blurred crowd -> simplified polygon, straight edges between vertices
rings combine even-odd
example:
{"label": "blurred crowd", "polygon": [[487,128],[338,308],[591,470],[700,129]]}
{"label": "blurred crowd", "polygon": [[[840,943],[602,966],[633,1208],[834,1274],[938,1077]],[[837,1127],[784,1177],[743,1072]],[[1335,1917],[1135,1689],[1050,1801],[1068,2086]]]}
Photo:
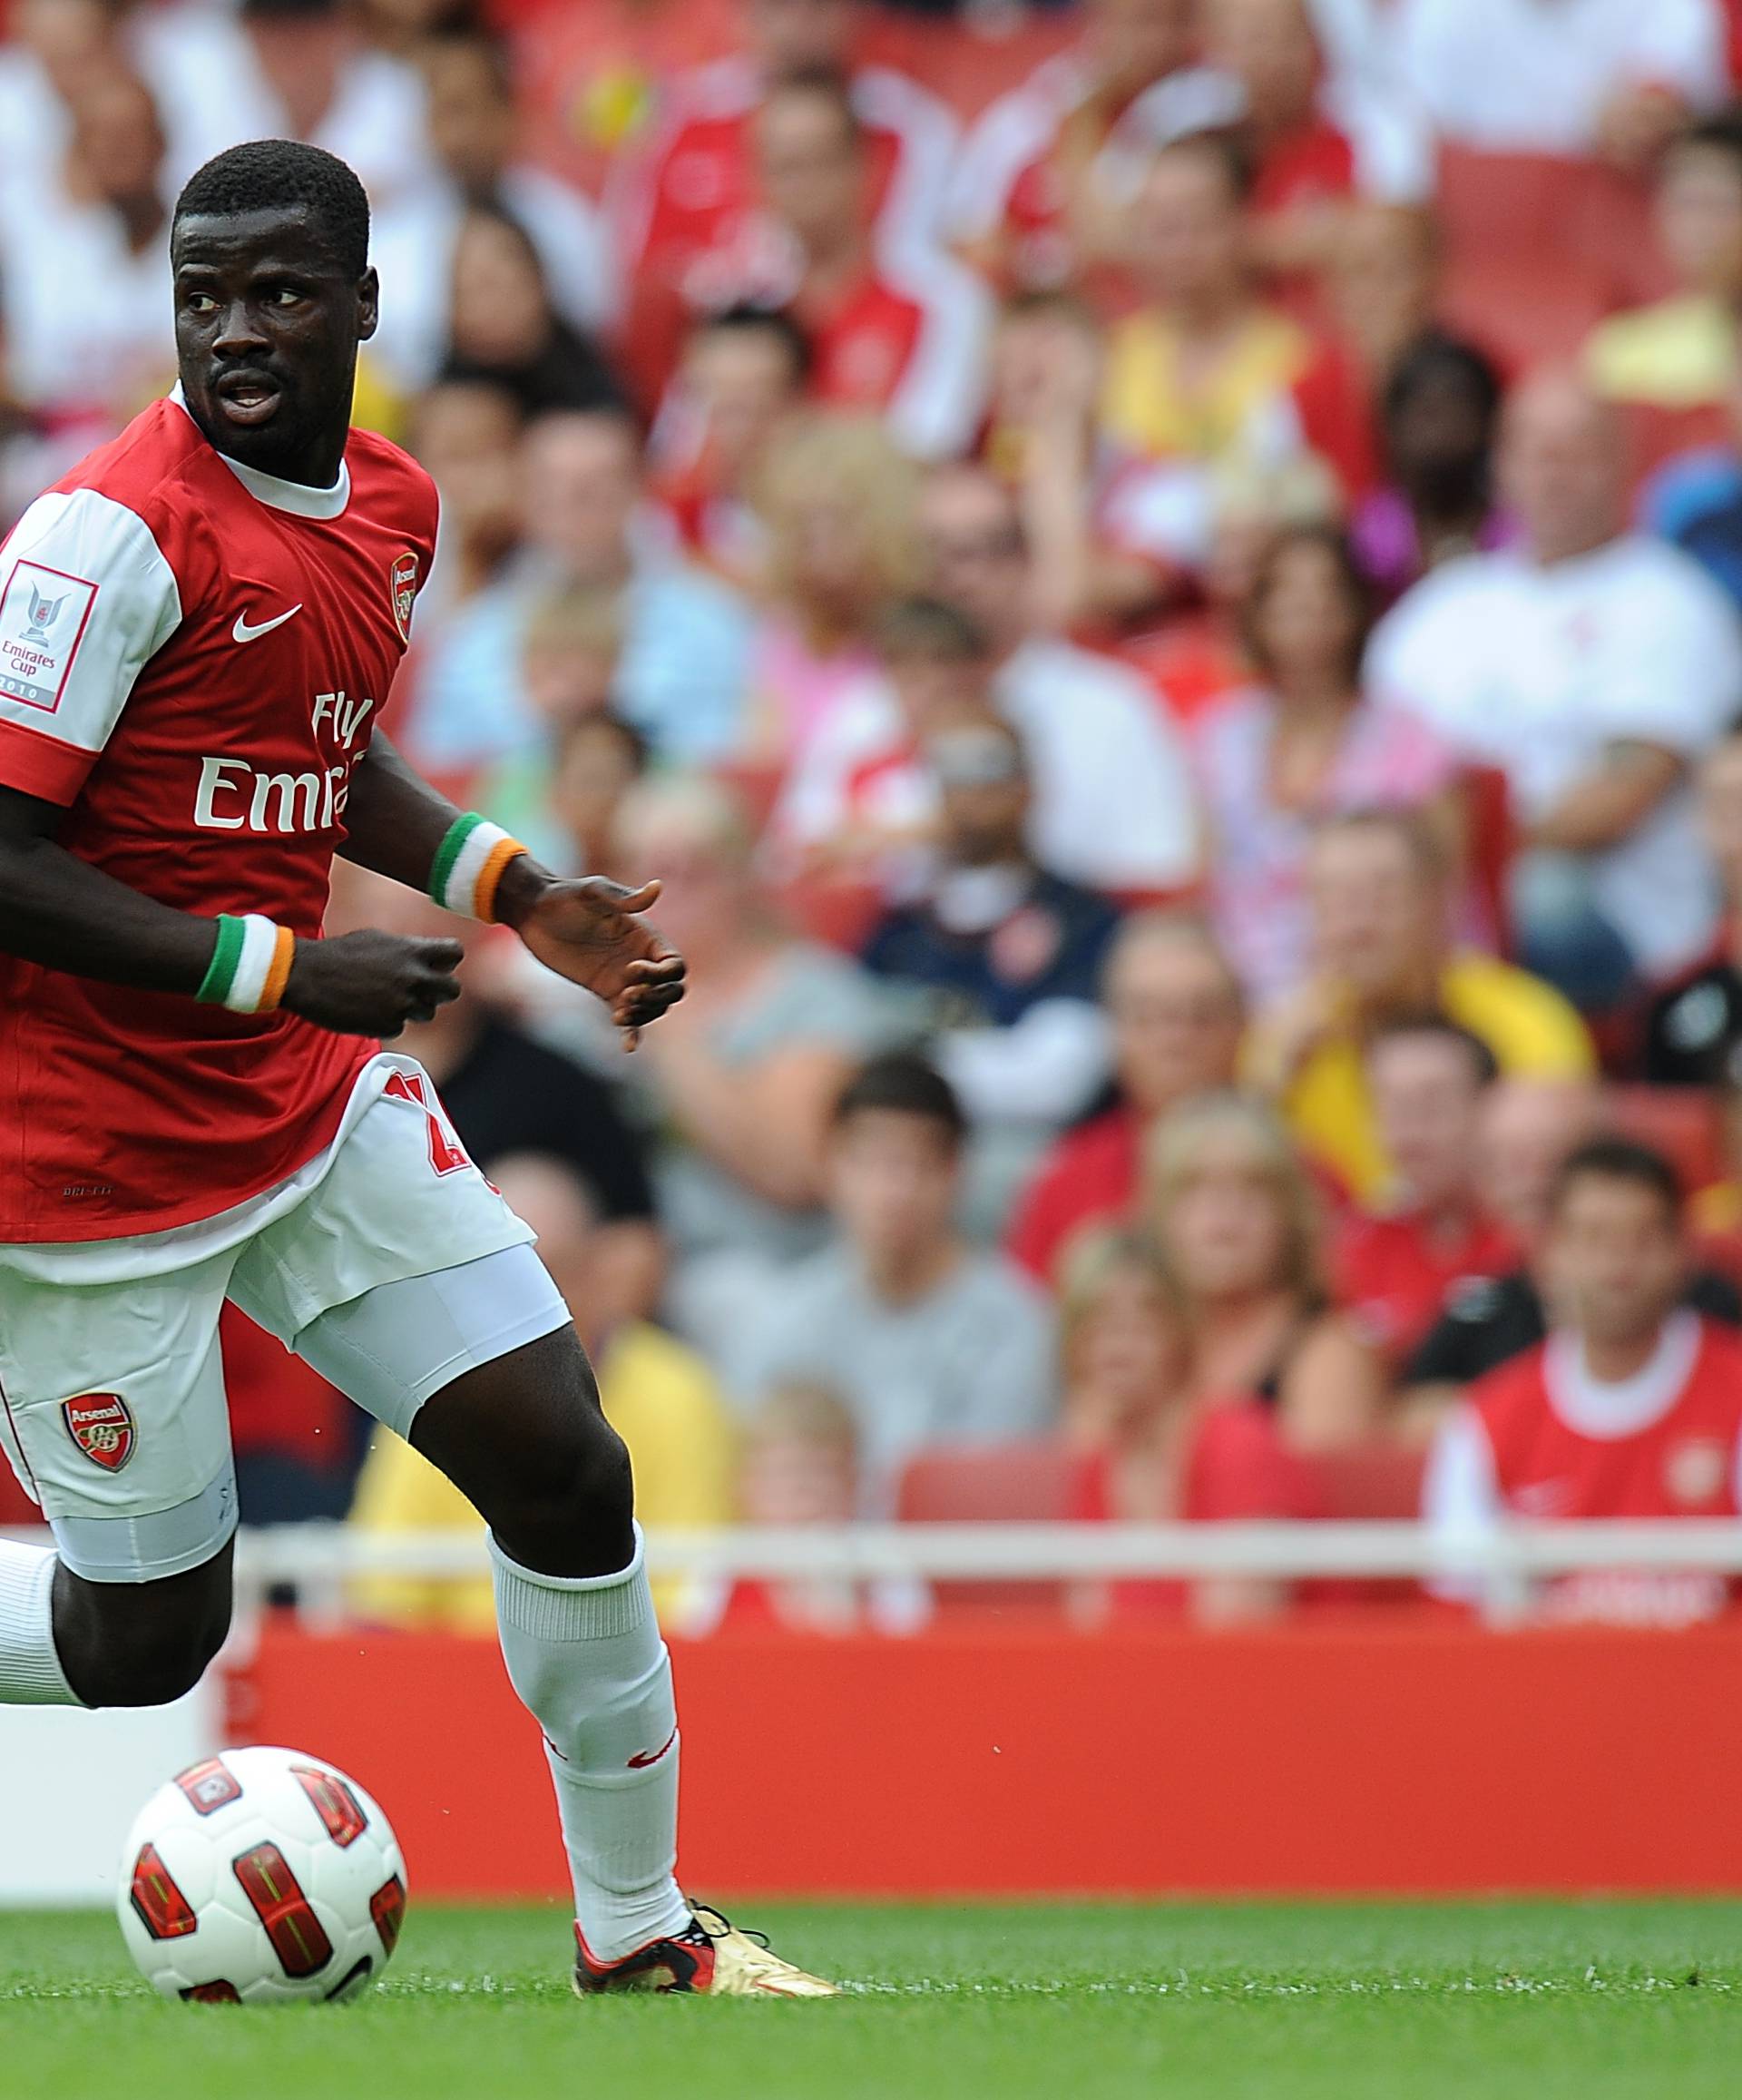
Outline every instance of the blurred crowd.
{"label": "blurred crowd", "polygon": [[[1742,7],[1725,0],[1133,0],[878,11],[841,0],[14,0],[0,57],[0,523],[173,378],[165,252],[175,190],[209,153],[246,135],[300,135],[348,158],[369,186],[384,318],[361,368],[357,418],[407,444],[442,489],[442,541],[389,724],[419,765],[564,871],[663,881],[659,922],[690,960],[690,996],[625,1060],[594,1007],[495,934],[466,928],[468,998],[408,1035],[472,1154],[536,1228],[633,1457],[647,1523],[833,1523],[856,1516],[1737,1516],[1742,1382]],[[226,1337],[246,1517],[342,1516],[384,1530],[465,1522],[444,1483],[232,1314]],[[668,1597],[678,1622],[907,1623],[925,1601],[801,1585]],[[1558,1585],[1546,1609],[1673,1620],[1717,1609],[1721,1585],[1610,1579]],[[1239,1615],[1279,1607],[1276,1585],[1127,1585],[1101,1608]],[[333,924],[452,924],[340,864]],[[468,1585],[390,1583],[367,1602],[380,1616],[488,1621]]]}

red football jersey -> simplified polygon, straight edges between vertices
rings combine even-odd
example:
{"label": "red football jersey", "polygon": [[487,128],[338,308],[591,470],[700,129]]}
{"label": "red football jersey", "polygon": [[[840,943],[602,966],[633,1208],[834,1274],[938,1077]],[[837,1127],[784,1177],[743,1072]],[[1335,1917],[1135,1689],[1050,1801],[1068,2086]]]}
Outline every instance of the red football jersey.
{"label": "red football jersey", "polygon": [[1655,1358],[1625,1389],[1594,1387],[1582,1374],[1579,1345],[1561,1334],[1480,1379],[1469,1393],[1492,1455],[1494,1490],[1501,1507],[1516,1516],[1541,1520],[1737,1516],[1737,1451],[1742,1430],[1742,1339],[1691,1312],[1672,1317]]}
{"label": "red football jersey", "polygon": [[1395,1358],[1409,1353],[1438,1318],[1449,1296],[1463,1281],[1501,1277],[1517,1266],[1520,1255],[1514,1240],[1494,1221],[1477,1216],[1450,1238],[1431,1232],[1421,1214],[1406,1212],[1385,1216],[1357,1212],[1345,1222],[1333,1244],[1333,1290],[1337,1302],[1354,1313],[1367,1338]]}
{"label": "red football jersey", "polygon": [[[0,551],[0,783],[66,806],[60,843],[134,890],[189,913],[261,913],[307,937],[319,934],[347,796],[408,641],[412,603],[433,557],[438,503],[424,470],[385,439],[355,431],[335,489],[317,492],[247,470],[216,452],[173,397],[155,403],[28,509]],[[76,1241],[155,1232],[208,1217],[273,1185],[318,1152],[337,1130],[351,1079],[377,1045],[323,1031],[285,1012],[246,1017],[189,998],[110,986],[0,955],[0,1241]]]}

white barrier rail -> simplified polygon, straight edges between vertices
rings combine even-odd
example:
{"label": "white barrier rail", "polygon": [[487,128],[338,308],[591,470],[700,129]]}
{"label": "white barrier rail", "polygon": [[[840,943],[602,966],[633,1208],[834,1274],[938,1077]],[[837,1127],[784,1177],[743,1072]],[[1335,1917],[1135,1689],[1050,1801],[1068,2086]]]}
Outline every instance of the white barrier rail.
{"label": "white barrier rail", "polygon": [[[1497,1616],[1516,1614],[1542,1578],[1584,1571],[1742,1575],[1742,1521],[1690,1519],[1508,1525],[1455,1536],[1415,1523],[1354,1522],[858,1524],[837,1527],[651,1529],[646,1538],[651,1574],[710,1582],[791,1578],[866,1583],[979,1580],[1090,1583],[1120,1579],[1250,1577],[1287,1580],[1317,1577],[1416,1578],[1448,1583],[1483,1599]],[[245,1604],[278,1587],[293,1586],[317,1615],[342,1614],[347,1585],[372,1575],[437,1580],[488,1572],[482,1534],[445,1531],[375,1535],[339,1524],[318,1523],[243,1532],[239,1542],[236,1578]]]}

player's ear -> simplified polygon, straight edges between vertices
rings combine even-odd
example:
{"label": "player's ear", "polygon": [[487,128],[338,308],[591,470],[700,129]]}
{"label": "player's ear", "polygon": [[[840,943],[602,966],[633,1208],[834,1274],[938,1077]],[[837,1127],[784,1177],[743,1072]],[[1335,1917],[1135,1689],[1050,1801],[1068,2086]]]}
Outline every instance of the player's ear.
{"label": "player's ear", "polygon": [[378,321],[379,292],[378,276],[375,267],[369,266],[358,281],[358,321],[357,335],[360,341],[370,339],[376,332]]}

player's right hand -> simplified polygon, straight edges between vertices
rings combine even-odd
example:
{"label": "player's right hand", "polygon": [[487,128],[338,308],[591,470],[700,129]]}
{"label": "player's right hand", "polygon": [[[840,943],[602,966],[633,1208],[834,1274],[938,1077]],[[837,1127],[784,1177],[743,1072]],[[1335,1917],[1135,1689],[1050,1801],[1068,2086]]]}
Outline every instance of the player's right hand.
{"label": "player's right hand", "polygon": [[298,941],[281,1004],[286,1009],[329,1031],[383,1038],[397,1036],[407,1024],[430,1021],[438,1006],[458,996],[461,988],[455,974],[464,953],[460,942],[444,938],[407,937],[373,929],[363,929],[328,939]]}

